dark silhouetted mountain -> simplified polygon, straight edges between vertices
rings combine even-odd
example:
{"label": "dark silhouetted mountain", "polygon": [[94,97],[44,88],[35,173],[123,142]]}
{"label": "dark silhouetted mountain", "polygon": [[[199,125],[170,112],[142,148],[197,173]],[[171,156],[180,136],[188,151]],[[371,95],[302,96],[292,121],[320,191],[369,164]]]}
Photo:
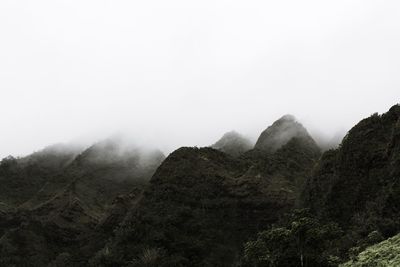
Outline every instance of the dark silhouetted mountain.
{"label": "dark silhouetted mountain", "polygon": [[0,188],[0,202],[13,206],[18,206],[31,198],[45,185],[48,180],[57,175],[62,173],[63,171],[83,149],[80,147],[60,144],[51,146],[25,157],[19,158],[8,157],[3,159],[0,163],[0,182],[2,186]]}
{"label": "dark silhouetted mountain", "polygon": [[150,187],[146,190],[134,209],[130,212],[116,231],[116,235],[112,240],[92,261],[93,266],[112,266],[125,265],[133,261],[135,266],[146,266],[146,257],[151,251],[153,264],[157,266],[231,266],[237,263],[242,252],[242,245],[249,237],[254,235],[261,229],[265,229],[278,220],[281,215],[294,207],[298,198],[301,187],[307,175],[320,156],[319,149],[310,136],[292,138],[272,154],[259,149],[249,151],[237,158],[211,148],[181,148],[170,154],[152,177]]}
{"label": "dark silhouetted mountain", "polygon": [[129,192],[133,186],[142,185],[147,183],[157,167],[160,165],[164,158],[164,156],[160,151],[143,149],[133,145],[128,145],[117,139],[108,139],[92,146],[84,151],[73,160],[64,170],[62,175],[55,176],[48,180],[46,184],[38,191],[36,195],[24,204],[23,207],[34,208],[48,200],[60,192],[73,190],[72,194],[77,195],[79,199],[89,205],[91,210],[101,213],[105,209],[107,204],[111,203],[116,196]]}
{"label": "dark silhouetted mountain", "polygon": [[223,137],[214,144],[213,143],[212,148],[219,150],[232,156],[237,157],[241,155],[245,152],[248,151],[253,148],[254,145],[252,144],[250,140],[247,139],[240,134],[234,131],[232,131],[223,135]]}
{"label": "dark silhouetted mountain", "polygon": [[385,238],[400,232],[400,105],[395,105],[388,112],[382,115],[375,114],[368,118],[361,121],[353,128],[349,132],[338,149],[326,152],[323,156],[307,184],[303,194],[306,207],[311,207],[316,214],[325,219],[338,222],[350,235],[351,244],[365,238],[373,231],[379,231]]}
{"label": "dark silhouetted mountain", "polygon": [[[44,168],[37,159],[46,159],[46,153],[36,154],[28,157],[36,159],[24,162],[10,158],[3,160],[4,180],[14,178],[7,175],[16,169],[21,173],[29,173],[23,168],[36,168],[40,167],[47,171],[48,175],[41,178],[41,185],[31,189],[29,198],[25,202],[20,201],[14,205],[17,209],[11,212],[7,212],[7,217],[0,219],[0,234],[3,230],[3,237],[0,241],[0,256],[3,260],[2,264],[22,266],[42,266],[52,261],[72,261],[74,266],[82,266],[90,257],[98,246],[100,248],[107,239],[104,235],[105,231],[96,232],[97,225],[106,225],[115,228],[125,214],[115,215],[122,209],[114,203],[119,196],[126,194],[128,198],[135,186],[141,191],[146,185],[156,169],[164,159],[164,155],[156,150],[150,150],[131,145],[129,146],[117,139],[108,139],[94,145],[72,158],[65,157],[64,164],[55,161],[49,166],[43,163]],[[17,240],[24,234],[30,237],[21,242]],[[13,182],[22,182],[31,177],[27,175],[23,179]],[[13,248],[15,253],[6,252],[8,248]],[[15,184],[16,188],[23,188],[23,184]],[[33,251],[23,256],[22,251]],[[59,164],[59,168],[51,169],[55,164]],[[91,240],[97,240],[95,244]]]}
{"label": "dark silhouetted mountain", "polygon": [[[383,115],[374,114],[351,129],[338,148],[329,150],[321,155],[320,148],[302,125],[292,116],[284,116],[262,132],[253,150],[248,140],[233,132],[226,134],[211,148],[179,148],[165,159],[161,152],[126,144],[122,139],[112,138],[98,143],[84,150],[49,148],[23,158],[8,157],[2,160],[0,166],[0,182],[5,185],[0,188],[0,266],[239,266],[243,267],[258,266],[336,266],[353,258],[353,262],[364,262],[364,255],[374,255],[376,249],[388,255],[396,255],[397,247],[390,240],[375,247],[369,247],[400,232],[400,106],[396,105]],[[365,253],[358,254],[369,246]]]}

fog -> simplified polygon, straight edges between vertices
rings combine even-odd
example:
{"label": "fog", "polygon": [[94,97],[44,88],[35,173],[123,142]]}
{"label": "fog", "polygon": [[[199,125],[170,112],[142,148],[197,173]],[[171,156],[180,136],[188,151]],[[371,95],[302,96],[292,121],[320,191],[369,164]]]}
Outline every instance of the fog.
{"label": "fog", "polygon": [[375,112],[385,112],[400,100],[400,1],[294,1],[106,1],[100,0],[72,1],[28,1],[2,0],[0,4],[0,156],[27,154],[54,143],[65,142],[91,143],[121,132],[129,135],[136,142],[160,148],[166,154],[181,146],[203,146],[212,144],[228,131],[235,130],[255,140],[264,129],[285,114],[293,114],[314,135],[330,138],[348,130],[361,119]]}

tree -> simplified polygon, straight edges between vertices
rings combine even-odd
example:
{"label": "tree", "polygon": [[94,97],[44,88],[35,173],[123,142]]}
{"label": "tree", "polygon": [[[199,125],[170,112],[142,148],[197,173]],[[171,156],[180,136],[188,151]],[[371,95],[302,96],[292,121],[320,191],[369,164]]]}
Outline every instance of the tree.
{"label": "tree", "polygon": [[342,235],[341,229],[335,224],[331,223],[323,224],[316,218],[310,215],[307,210],[296,210],[287,216],[286,222],[279,227],[273,227],[266,231],[259,233],[258,238],[245,244],[244,258],[245,266],[269,266],[274,267],[285,266],[289,267],[294,266],[308,267],[313,266],[331,266],[337,264],[337,257],[327,252],[326,248],[328,248],[331,241],[336,239]]}

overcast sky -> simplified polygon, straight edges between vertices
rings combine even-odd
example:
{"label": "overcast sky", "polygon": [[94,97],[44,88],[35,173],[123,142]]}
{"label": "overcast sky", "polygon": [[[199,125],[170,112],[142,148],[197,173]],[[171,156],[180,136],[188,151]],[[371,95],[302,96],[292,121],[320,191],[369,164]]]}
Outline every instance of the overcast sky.
{"label": "overcast sky", "polygon": [[276,119],[287,113],[292,113],[312,131],[319,131],[329,136],[349,128],[361,119],[375,112],[385,112],[394,104],[400,102],[400,2],[379,0],[305,1],[203,1],[149,1],[117,0],[38,1],[0,0],[0,156],[26,154],[50,144],[80,139],[93,140],[121,131],[128,131],[135,139],[158,146],[167,152],[184,145],[207,145],[217,140],[224,132],[234,129],[253,138]]}

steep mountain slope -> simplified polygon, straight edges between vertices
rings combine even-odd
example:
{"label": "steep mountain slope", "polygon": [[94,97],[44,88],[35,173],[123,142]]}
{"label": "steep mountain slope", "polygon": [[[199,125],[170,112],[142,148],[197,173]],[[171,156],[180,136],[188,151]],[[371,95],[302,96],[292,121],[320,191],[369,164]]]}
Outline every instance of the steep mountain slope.
{"label": "steep mountain slope", "polygon": [[34,196],[35,193],[43,187],[48,180],[57,175],[62,173],[64,169],[81,152],[82,148],[78,146],[69,146],[60,144],[51,146],[25,157],[16,159],[10,156],[3,159],[0,163],[0,182],[2,186],[0,188],[0,202],[13,206],[17,206]]}
{"label": "steep mountain slope", "polygon": [[24,208],[33,209],[52,198],[61,191],[70,191],[73,189],[75,195],[89,206],[92,211],[101,213],[106,207],[117,195],[127,193],[131,190],[133,186],[141,185],[145,185],[153,174],[155,170],[161,163],[165,157],[160,151],[143,149],[133,145],[129,146],[117,139],[108,139],[94,145],[87,149],[74,159],[65,169],[62,174],[51,177],[35,196],[28,201],[23,206]]}
{"label": "steep mountain slope", "polygon": [[[351,130],[337,149],[327,151],[321,156],[320,149],[304,127],[291,116],[284,116],[262,133],[254,149],[237,150],[242,140],[235,134],[225,136],[216,148],[180,148],[166,158],[159,152],[124,146],[117,140],[112,139],[101,142],[78,154],[59,155],[49,160],[40,160],[44,155],[26,160],[7,158],[0,164],[0,179],[6,181],[7,191],[30,177],[39,177],[30,189],[22,187],[20,192],[0,194],[0,265],[9,266],[104,266],[238,266],[281,259],[280,266],[334,266],[349,259],[348,255],[356,255],[366,248],[400,232],[400,106],[396,105],[383,115],[375,114],[359,123]],[[397,242],[397,237],[368,249],[345,265],[370,263],[379,264],[396,260]],[[245,245],[248,253],[242,258]],[[5,179],[14,176],[12,183]],[[272,257],[259,259],[258,255]],[[21,192],[29,197],[19,197]],[[280,238],[285,235],[287,243]],[[33,168],[33,176],[28,175]]]}
{"label": "steep mountain slope", "polygon": [[240,134],[234,131],[232,131],[225,134],[214,144],[211,147],[215,149],[219,150],[232,156],[237,157],[250,150],[254,147],[250,140],[247,139]]}
{"label": "steep mountain slope", "polygon": [[363,120],[350,130],[338,149],[329,151],[324,154],[312,176],[308,181],[303,194],[305,206],[311,207],[313,211],[321,217],[339,222],[343,228],[347,229],[351,240],[355,241],[364,238],[373,231],[380,231],[386,238],[400,232],[400,105],[395,105],[388,112],[382,115],[375,114],[368,118]]}
{"label": "steep mountain slope", "polygon": [[[111,230],[105,230],[107,224],[109,228],[115,228],[125,215],[127,208],[121,210],[121,205],[116,205],[115,199],[129,199],[135,187],[141,192],[158,166],[165,157],[161,152],[139,148],[135,146],[128,146],[114,139],[109,139],[91,146],[61,168],[56,169],[43,178],[43,185],[36,193],[32,191],[33,197],[26,201],[16,209],[9,211],[8,206],[2,205],[0,223],[0,257],[7,266],[44,266],[53,261],[62,266],[83,266],[87,264],[87,259],[104,244]],[[129,203],[125,201],[126,205],[130,207]]]}
{"label": "steep mountain slope", "polygon": [[[210,148],[181,148],[169,155],[151,179],[151,184],[137,204],[136,208],[130,212],[116,232],[116,236],[92,261],[93,266],[117,266],[131,264],[135,266],[144,266],[149,263],[158,266],[230,266],[239,260],[243,242],[253,235],[277,221],[280,215],[289,210],[296,204],[300,186],[320,155],[319,149],[310,137],[294,137],[272,154],[258,149],[250,151],[237,158]],[[150,261],[148,254],[153,255]]]}
{"label": "steep mountain slope", "polygon": [[269,152],[274,152],[281,147],[290,141],[294,137],[307,139],[311,138],[306,129],[298,122],[294,116],[290,115],[286,115],[281,118],[273,123],[272,125],[262,132],[256,143],[255,148]]}

